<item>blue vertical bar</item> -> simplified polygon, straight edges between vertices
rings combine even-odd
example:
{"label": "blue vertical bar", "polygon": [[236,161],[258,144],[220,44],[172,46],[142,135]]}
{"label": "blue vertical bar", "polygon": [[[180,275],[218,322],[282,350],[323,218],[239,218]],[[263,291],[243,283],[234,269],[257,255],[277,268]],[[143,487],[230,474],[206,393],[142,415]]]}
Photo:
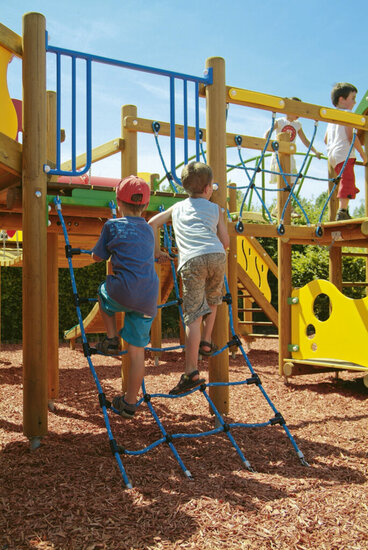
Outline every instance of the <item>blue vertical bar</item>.
{"label": "blue vertical bar", "polygon": [[198,82],[195,82],[195,131],[196,153],[196,160],[199,161],[200,159],[200,154],[199,133],[199,86]]}
{"label": "blue vertical bar", "polygon": [[187,82],[185,79],[183,82],[183,103],[184,125],[184,164],[188,164],[188,112],[187,107],[188,101]]}
{"label": "blue vertical bar", "polygon": [[86,65],[86,112],[86,130],[87,134],[86,138],[87,144],[86,167],[90,167],[92,159],[92,81],[92,64],[91,60],[87,60]]}
{"label": "blue vertical bar", "polygon": [[171,164],[171,172],[174,177],[175,171],[176,162],[175,151],[175,82],[174,77],[170,77],[170,148],[171,154],[170,152]]}
{"label": "blue vertical bar", "polygon": [[75,172],[76,168],[76,58],[72,56],[72,118],[71,122],[72,126],[72,171]]}
{"label": "blue vertical bar", "polygon": [[57,139],[56,156],[56,166],[57,170],[60,170],[60,161],[61,153],[60,155],[61,141],[61,58],[60,54],[56,54],[56,67],[57,75],[56,73],[57,81],[57,129],[56,127],[57,132],[56,141]]}

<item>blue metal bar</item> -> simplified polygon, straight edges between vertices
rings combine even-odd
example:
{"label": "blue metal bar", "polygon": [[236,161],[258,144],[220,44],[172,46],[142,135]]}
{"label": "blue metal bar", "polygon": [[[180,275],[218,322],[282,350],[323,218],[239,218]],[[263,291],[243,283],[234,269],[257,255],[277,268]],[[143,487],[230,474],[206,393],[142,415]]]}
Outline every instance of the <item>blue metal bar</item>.
{"label": "blue metal bar", "polygon": [[176,141],[175,116],[175,80],[172,76],[170,79],[170,152],[171,166],[170,171],[173,179],[177,184],[181,186],[181,181],[176,174],[176,150],[175,145]]}
{"label": "blue metal bar", "polygon": [[188,108],[187,110],[188,97],[187,82],[185,79],[183,82],[183,105],[184,127],[184,164],[188,164]]}
{"label": "blue metal bar", "polygon": [[192,75],[165,70],[153,67],[136,64],[110,58],[90,54],[83,52],[61,48],[53,46],[48,43],[48,34],[46,31],[46,51],[49,52],[84,59],[89,62],[93,62],[105,64],[142,72],[175,78],[209,85],[213,83],[213,75],[212,68],[206,69],[204,77],[199,77]]}
{"label": "blue metal bar", "polygon": [[60,169],[61,157],[61,115],[60,117],[61,109],[61,58],[58,53],[56,60],[57,85],[57,125],[56,123],[57,129],[57,137],[56,160],[56,165],[57,169]]}
{"label": "blue metal bar", "polygon": [[72,129],[72,172],[76,173],[76,59],[74,56],[72,59],[72,119],[71,123]]}
{"label": "blue metal bar", "polygon": [[195,84],[195,134],[196,156],[196,161],[200,161],[200,146],[199,141],[200,139],[199,134],[200,130],[199,125],[199,85],[197,81]]}

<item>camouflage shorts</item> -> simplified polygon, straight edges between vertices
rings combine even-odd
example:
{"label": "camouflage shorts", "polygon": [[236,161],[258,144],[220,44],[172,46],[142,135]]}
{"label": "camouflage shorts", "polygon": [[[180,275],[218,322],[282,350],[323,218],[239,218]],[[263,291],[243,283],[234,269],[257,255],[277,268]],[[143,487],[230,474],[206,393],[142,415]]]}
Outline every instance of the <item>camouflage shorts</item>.
{"label": "camouflage shorts", "polygon": [[183,305],[184,321],[187,325],[193,323],[196,319],[205,315],[211,312],[210,305],[218,305],[222,303],[225,270],[226,264],[226,254],[222,253],[211,253],[205,255],[196,257],[186,262],[180,271],[183,287]]}

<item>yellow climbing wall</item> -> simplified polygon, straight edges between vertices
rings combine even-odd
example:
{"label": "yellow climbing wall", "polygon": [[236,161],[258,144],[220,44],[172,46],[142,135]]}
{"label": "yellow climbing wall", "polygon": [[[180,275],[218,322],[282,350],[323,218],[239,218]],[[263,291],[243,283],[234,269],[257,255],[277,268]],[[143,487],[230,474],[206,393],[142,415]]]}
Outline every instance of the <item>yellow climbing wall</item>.
{"label": "yellow climbing wall", "polygon": [[[298,303],[291,305],[292,311],[292,340],[291,344],[299,346],[299,350],[292,353],[292,359],[307,359],[311,360],[328,359],[355,363],[368,368],[368,356],[367,352],[368,334],[368,297],[361,299],[352,299],[345,296],[331,283],[325,280],[313,280],[302,288],[293,290],[292,297],[298,299]],[[315,301],[321,294],[328,295],[330,306],[330,317],[323,322],[317,318],[314,311]]]}
{"label": "yellow climbing wall", "polygon": [[240,265],[258,287],[269,302],[271,301],[271,290],[268,283],[268,266],[256,250],[252,245],[249,239],[245,237],[237,236],[237,257],[239,265]]}

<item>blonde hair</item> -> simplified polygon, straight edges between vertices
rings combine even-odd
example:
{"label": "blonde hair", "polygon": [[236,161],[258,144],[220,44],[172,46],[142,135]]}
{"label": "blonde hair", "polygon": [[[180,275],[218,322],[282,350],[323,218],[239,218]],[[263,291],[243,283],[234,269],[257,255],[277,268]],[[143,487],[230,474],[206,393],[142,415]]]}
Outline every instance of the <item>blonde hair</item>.
{"label": "blonde hair", "polygon": [[211,184],[213,178],[213,174],[212,170],[210,166],[201,162],[194,161],[184,166],[181,176],[182,184],[186,192],[191,196],[198,194],[202,194],[204,190],[207,185]]}

